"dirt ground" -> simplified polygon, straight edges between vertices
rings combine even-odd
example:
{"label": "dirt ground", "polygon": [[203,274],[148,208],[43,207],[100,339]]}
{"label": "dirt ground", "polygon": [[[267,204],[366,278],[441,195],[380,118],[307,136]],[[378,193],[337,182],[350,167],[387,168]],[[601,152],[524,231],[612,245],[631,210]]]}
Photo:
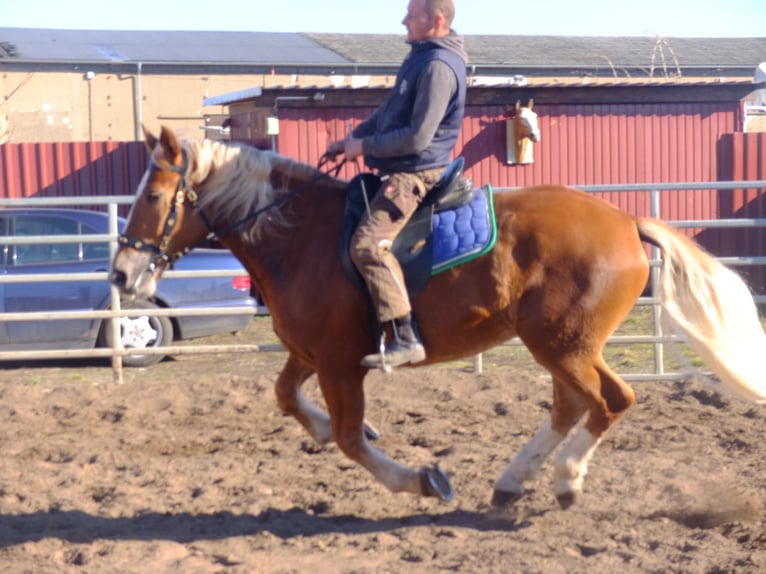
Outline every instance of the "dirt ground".
{"label": "dirt ground", "polygon": [[[0,571],[12,573],[356,573],[444,572],[489,573],[747,573],[766,572],[766,444],[763,440],[766,408],[722,395],[699,381],[635,383],[639,402],[603,442],[592,461],[581,501],[568,511],[560,511],[551,492],[549,466],[526,498],[506,512],[489,507],[493,484],[510,459],[546,419],[550,406],[550,385],[533,374],[514,367],[489,365],[478,375],[465,365],[371,374],[367,381],[368,419],[383,433],[378,447],[404,464],[438,464],[450,474],[457,495],[451,503],[390,493],[333,447],[317,448],[294,420],[278,413],[271,388],[284,355],[271,354],[182,356],[145,369],[126,371],[124,384],[114,384],[110,367],[86,363],[0,366],[0,442]],[[310,380],[306,389],[316,398],[316,385]]]}

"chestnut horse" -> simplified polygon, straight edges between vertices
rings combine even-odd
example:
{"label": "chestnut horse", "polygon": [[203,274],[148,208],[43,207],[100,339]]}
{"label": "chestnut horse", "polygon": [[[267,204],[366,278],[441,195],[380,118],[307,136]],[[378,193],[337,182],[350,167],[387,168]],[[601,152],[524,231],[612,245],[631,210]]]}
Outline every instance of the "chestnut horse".
{"label": "chestnut horse", "polygon": [[[766,346],[752,297],[744,283],[690,240],[660,221],[633,217],[603,201],[573,189],[550,185],[496,193],[493,198],[497,224],[497,242],[490,252],[432,277],[424,290],[412,301],[428,357],[419,366],[470,356],[519,336],[537,361],[552,374],[553,402],[550,418],[514,458],[496,482],[493,503],[501,506],[517,499],[557,446],[553,490],[562,508],[570,506],[581,491],[588,462],[606,432],[635,401],[634,392],[601,358],[605,341],[627,315],[647,284],[649,265],[642,240],[658,246],[663,255],[659,296],[668,315],[686,332],[694,346],[725,384],[756,401],[766,401],[766,385],[761,364]],[[295,417],[319,444],[334,440],[344,454],[364,467],[389,490],[450,499],[453,493],[449,478],[438,466],[415,469],[395,462],[373,446],[365,432],[363,382],[368,370],[359,364],[362,357],[374,350],[366,296],[345,277],[336,253],[348,184],[310,166],[250,147],[211,141],[181,141],[164,126],[159,137],[145,132],[152,163],[143,178],[113,265],[111,280],[126,295],[150,297],[165,267],[213,234],[243,262],[270,311],[274,330],[288,351],[286,362],[274,386],[279,408]],[[328,412],[311,403],[301,391],[302,384],[316,373]]]}

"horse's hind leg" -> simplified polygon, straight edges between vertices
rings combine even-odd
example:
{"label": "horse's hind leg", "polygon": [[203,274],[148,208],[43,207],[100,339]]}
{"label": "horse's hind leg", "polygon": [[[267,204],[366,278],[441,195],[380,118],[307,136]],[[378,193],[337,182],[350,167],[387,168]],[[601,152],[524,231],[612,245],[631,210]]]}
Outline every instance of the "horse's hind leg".
{"label": "horse's hind leg", "polygon": [[568,389],[554,378],[553,386],[554,390],[554,405],[566,404],[569,408],[563,409],[554,407],[553,413],[533,437],[516,455],[496,483],[491,503],[495,506],[503,506],[513,503],[522,497],[525,492],[524,483],[537,479],[541,467],[551,454],[565,439],[569,431],[581,417],[585,410],[585,404],[577,399]]}
{"label": "horse's hind leg", "polygon": [[[564,444],[555,461],[554,468],[554,492],[561,507],[566,509],[574,503],[578,495],[582,492],[583,480],[587,472],[588,463],[606,432],[635,403],[635,392],[608,367],[599,354],[590,366],[586,365],[584,360],[575,360],[576,368],[570,369],[562,379],[567,388],[579,394],[587,406],[589,415],[583,426],[577,429],[573,435]],[[554,401],[554,413],[558,410]]]}
{"label": "horse's hind leg", "polygon": [[[492,500],[494,505],[504,505],[518,500],[524,493],[524,482],[535,479],[543,463],[560,443],[564,444],[554,463],[554,493],[561,507],[565,509],[572,505],[582,490],[588,463],[604,434],[635,401],[635,395],[631,388],[614,373],[599,355],[594,360],[578,357],[561,363],[555,368],[549,367],[554,374],[554,398],[551,416],[528,444],[519,451],[496,484]],[[566,441],[567,435],[586,411],[590,414],[585,423]]]}

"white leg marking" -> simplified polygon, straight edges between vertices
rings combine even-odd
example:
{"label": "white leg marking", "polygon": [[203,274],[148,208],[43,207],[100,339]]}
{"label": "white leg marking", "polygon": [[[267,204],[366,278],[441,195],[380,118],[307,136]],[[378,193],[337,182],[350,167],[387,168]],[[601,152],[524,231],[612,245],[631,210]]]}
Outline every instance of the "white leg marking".
{"label": "white leg marking", "polygon": [[[374,447],[365,439],[365,451],[358,462],[371,473],[391,492],[411,492],[415,494],[422,494],[418,472],[414,469],[396,462]],[[332,442],[334,438],[330,418],[328,414],[319,408],[298,389],[296,395],[298,410],[294,415],[301,423],[316,442],[323,445]]]}
{"label": "white leg marking", "polygon": [[495,489],[504,492],[508,492],[516,494],[523,494],[524,490],[523,482],[534,480],[537,476],[542,465],[558,445],[564,440],[565,436],[553,430],[550,417],[533,437],[516,455],[496,483]]}
{"label": "white leg marking", "polygon": [[305,427],[314,440],[319,444],[324,445],[333,441],[333,434],[330,419],[328,414],[317,407],[298,389],[296,392],[298,411],[295,416]]}
{"label": "white leg marking", "polygon": [[368,448],[368,455],[362,463],[390,492],[410,492],[416,494],[422,494],[418,472],[414,469],[396,462],[374,447],[370,445],[368,441],[365,441]]}
{"label": "white leg marking", "polygon": [[584,427],[579,427],[556,458],[554,473],[554,493],[557,495],[572,493],[578,494],[582,492],[584,478],[587,473],[588,464],[601,440],[597,439]]}

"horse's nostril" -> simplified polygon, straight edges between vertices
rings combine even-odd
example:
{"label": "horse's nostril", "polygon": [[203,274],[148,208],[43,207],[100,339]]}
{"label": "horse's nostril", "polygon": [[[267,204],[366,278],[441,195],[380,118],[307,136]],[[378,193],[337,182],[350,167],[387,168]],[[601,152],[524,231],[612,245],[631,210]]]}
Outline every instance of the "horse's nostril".
{"label": "horse's nostril", "polygon": [[113,285],[119,288],[124,288],[126,284],[127,280],[127,275],[122,271],[117,270],[113,270],[110,280]]}

